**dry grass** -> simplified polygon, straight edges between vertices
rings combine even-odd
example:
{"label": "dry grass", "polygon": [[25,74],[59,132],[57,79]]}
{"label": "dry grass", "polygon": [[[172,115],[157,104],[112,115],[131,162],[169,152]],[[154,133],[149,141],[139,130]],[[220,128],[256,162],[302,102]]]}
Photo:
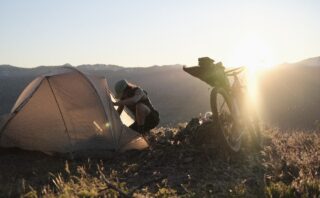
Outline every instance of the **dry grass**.
{"label": "dry grass", "polygon": [[263,160],[263,165],[265,166],[266,174],[266,192],[268,196],[273,197],[320,197],[320,132],[286,131],[272,130],[270,133],[270,145],[266,146],[262,152]]}
{"label": "dry grass", "polygon": [[[265,131],[266,144],[262,151],[255,150],[247,145],[240,153],[228,156],[217,147],[209,147],[203,144],[194,145],[189,143],[176,141],[175,136],[179,129],[160,128],[155,131],[152,137],[153,146],[151,150],[126,152],[107,159],[90,159],[68,160],[56,157],[49,157],[41,154],[21,151],[1,151],[0,156],[1,161],[0,170],[0,197],[16,197],[20,196],[31,197],[125,197],[253,197],[259,196],[274,197],[320,197],[320,191],[320,136],[319,132],[288,131],[270,130]],[[219,140],[215,140],[215,144],[219,144]]]}

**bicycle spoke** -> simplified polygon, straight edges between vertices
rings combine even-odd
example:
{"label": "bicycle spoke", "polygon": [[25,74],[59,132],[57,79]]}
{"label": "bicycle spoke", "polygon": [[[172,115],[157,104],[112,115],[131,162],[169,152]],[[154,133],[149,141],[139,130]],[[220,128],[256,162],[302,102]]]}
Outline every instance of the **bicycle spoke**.
{"label": "bicycle spoke", "polygon": [[224,107],[225,101],[223,101],[223,102],[219,109],[219,112],[221,112],[223,105]]}
{"label": "bicycle spoke", "polygon": [[239,141],[240,141],[244,133],[243,134],[243,130],[238,137],[239,138],[236,138],[237,143]]}

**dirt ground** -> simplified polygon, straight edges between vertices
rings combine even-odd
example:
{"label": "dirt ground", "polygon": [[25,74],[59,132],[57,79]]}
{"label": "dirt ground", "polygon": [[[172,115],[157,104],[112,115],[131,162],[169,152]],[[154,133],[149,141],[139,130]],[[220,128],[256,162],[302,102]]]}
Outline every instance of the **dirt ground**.
{"label": "dirt ground", "polygon": [[[251,197],[264,196],[268,197],[303,196],[320,196],[319,167],[320,153],[320,135],[316,132],[281,132],[274,129],[265,130],[265,147],[261,150],[252,147],[248,141],[239,153],[232,154],[219,145],[220,140],[217,135],[204,136],[200,133],[210,134],[207,131],[216,131],[215,126],[207,126],[201,131],[192,129],[187,133],[180,128],[160,128],[153,131],[150,137],[151,148],[141,151],[131,151],[124,153],[116,153],[111,157],[100,153],[98,157],[89,157],[74,159],[64,157],[50,156],[41,153],[24,151],[16,149],[0,149],[0,197],[17,197],[21,196],[32,197],[54,197],[58,196],[73,197],[194,197]],[[207,145],[203,139],[211,140]],[[198,137],[191,135],[195,130]],[[293,138],[289,134],[294,134]],[[288,141],[285,145],[283,141]]]}

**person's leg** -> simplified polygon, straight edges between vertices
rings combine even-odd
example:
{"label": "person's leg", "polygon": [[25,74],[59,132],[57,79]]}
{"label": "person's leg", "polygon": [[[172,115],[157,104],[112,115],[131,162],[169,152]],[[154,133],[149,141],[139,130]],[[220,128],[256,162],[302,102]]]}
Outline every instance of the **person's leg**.
{"label": "person's leg", "polygon": [[160,120],[159,115],[159,114],[156,110],[152,110],[154,111],[151,111],[151,113],[148,113],[150,114],[146,117],[144,127],[145,130],[148,131],[154,128],[158,125]]}
{"label": "person's leg", "polygon": [[138,103],[136,106],[136,121],[138,126],[143,126],[145,124],[145,120],[148,115],[149,115],[151,111],[149,107],[141,103]]}
{"label": "person's leg", "polygon": [[149,132],[146,128],[145,129],[146,119],[151,112],[150,108],[147,106],[141,103],[138,103],[136,106],[136,117],[137,129],[136,131],[140,133],[145,140],[149,145],[150,147],[150,143],[148,137],[145,135],[149,134]]}

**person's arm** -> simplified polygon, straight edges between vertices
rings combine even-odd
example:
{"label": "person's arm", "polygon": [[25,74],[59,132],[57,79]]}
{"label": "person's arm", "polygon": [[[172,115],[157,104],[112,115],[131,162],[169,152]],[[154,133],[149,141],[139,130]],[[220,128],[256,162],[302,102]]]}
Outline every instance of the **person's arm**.
{"label": "person's arm", "polygon": [[129,105],[129,106],[137,103],[144,95],[144,93],[142,89],[138,89],[135,91],[135,95],[133,97],[126,99],[115,102],[115,105],[119,105],[119,106],[123,105],[121,106]]}

